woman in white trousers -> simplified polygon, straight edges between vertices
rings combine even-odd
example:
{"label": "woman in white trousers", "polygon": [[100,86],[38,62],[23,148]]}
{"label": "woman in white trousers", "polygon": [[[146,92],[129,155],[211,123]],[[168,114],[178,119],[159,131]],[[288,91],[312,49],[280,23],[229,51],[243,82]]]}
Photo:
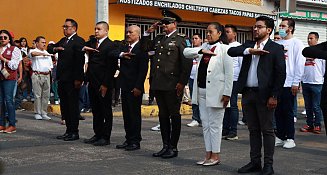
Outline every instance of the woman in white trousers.
{"label": "woman in white trousers", "polygon": [[200,62],[196,72],[193,87],[192,103],[199,105],[200,114],[203,128],[203,133],[206,151],[205,159],[197,162],[197,164],[207,166],[216,165],[220,163],[220,159],[219,155],[220,151],[222,132],[222,126],[225,109],[228,105],[232,90],[233,82],[233,60],[227,53],[228,50],[227,39],[224,27],[218,23],[211,23],[207,28],[207,35],[208,43],[204,43],[201,47],[193,48],[185,48],[184,55],[188,58],[194,58],[199,56]]}

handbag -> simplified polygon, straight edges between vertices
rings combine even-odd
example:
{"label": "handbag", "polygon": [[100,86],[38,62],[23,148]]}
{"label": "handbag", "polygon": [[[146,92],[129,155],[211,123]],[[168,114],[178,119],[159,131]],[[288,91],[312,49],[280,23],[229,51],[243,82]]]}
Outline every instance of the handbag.
{"label": "handbag", "polygon": [[6,70],[5,66],[5,62],[2,69],[1,68],[1,73],[4,77],[6,80],[10,75],[10,73]]}

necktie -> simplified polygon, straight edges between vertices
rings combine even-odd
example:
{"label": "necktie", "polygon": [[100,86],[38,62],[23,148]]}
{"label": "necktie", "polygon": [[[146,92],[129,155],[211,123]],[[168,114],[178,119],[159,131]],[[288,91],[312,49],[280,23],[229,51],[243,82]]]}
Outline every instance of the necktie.
{"label": "necktie", "polygon": [[[203,57],[202,58],[206,64],[208,64],[210,60],[212,55],[208,54],[203,54]],[[211,48],[210,51],[213,52],[215,51],[216,46],[215,46]]]}
{"label": "necktie", "polygon": [[129,45],[128,48],[128,52],[130,53],[132,49],[131,45]]}
{"label": "necktie", "polygon": [[97,40],[96,43],[96,49],[98,49],[99,45],[99,40]]}

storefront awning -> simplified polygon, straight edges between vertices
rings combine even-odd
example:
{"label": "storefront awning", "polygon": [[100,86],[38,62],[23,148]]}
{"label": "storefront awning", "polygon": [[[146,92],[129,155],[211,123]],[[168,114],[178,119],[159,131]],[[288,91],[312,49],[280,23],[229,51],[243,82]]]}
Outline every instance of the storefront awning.
{"label": "storefront awning", "polygon": [[149,6],[161,8],[177,9],[181,10],[185,10],[210,13],[222,15],[229,15],[247,17],[251,18],[255,18],[259,16],[264,15],[268,16],[276,20],[276,15],[267,9],[261,6],[225,0],[169,0],[118,0],[117,3],[124,4],[129,4],[145,6]]}

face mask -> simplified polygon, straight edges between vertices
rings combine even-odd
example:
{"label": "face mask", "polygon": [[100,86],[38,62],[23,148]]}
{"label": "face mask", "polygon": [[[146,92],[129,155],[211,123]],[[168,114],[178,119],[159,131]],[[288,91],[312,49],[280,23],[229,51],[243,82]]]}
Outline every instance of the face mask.
{"label": "face mask", "polygon": [[284,29],[279,29],[279,35],[283,38],[285,38],[287,35],[286,30]]}

